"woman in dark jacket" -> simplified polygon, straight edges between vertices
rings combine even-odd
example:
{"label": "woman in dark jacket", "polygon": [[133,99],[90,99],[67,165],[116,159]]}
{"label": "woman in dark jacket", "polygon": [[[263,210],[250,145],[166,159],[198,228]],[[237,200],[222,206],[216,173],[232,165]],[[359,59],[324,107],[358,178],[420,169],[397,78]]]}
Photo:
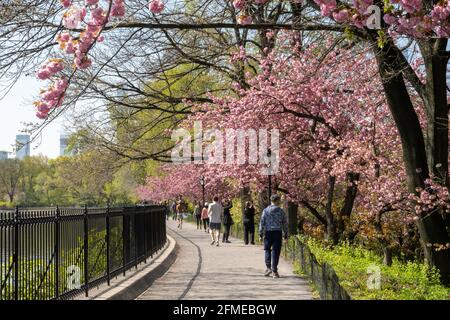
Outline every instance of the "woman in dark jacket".
{"label": "woman in dark jacket", "polygon": [[252,202],[247,200],[246,205],[244,211],[243,223],[244,225],[244,241],[247,246],[249,242],[249,234],[251,239],[251,244],[253,245],[255,244],[254,239],[255,227],[254,223],[255,209]]}
{"label": "woman in dark jacket", "polygon": [[223,205],[223,221],[224,229],[223,238],[222,242],[231,243],[228,238],[230,233],[231,226],[234,222],[232,218],[230,210],[232,207],[232,202],[228,199]]}

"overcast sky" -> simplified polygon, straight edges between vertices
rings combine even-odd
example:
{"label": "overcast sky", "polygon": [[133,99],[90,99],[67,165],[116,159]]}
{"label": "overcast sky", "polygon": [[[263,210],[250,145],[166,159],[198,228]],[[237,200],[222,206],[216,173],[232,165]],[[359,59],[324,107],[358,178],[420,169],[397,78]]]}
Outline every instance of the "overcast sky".
{"label": "overcast sky", "polygon": [[[38,81],[32,76],[28,77],[22,77],[19,81],[4,99],[0,100],[0,151],[5,151],[12,152],[16,134],[20,134],[25,127],[24,122],[31,122],[38,123],[40,120],[35,115],[34,107],[32,102],[39,93],[40,88],[44,83]],[[41,138],[31,144],[31,155],[35,155],[42,154],[51,158],[56,158],[59,154],[59,138],[61,131],[61,127],[62,120],[52,123],[45,128]]]}

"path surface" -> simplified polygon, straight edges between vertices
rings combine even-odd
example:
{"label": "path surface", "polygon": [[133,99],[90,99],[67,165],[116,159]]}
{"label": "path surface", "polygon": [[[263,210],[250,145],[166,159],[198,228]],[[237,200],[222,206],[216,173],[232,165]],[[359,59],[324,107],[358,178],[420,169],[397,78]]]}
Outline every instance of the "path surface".
{"label": "path surface", "polygon": [[209,235],[202,230],[197,230],[193,224],[185,223],[182,230],[177,230],[175,222],[171,220],[167,224],[169,234],[176,240],[178,248],[176,260],[167,272],[153,283],[151,287],[137,298],[143,300],[170,299],[174,300],[185,299],[223,299],[227,300],[244,299],[312,299],[311,291],[307,281],[295,275],[290,263],[280,259],[279,270],[281,278],[277,279],[269,278],[262,276],[265,269],[263,261],[264,252],[262,246],[245,246],[242,240],[230,238],[231,244],[225,244],[221,242],[219,247],[211,246]]}

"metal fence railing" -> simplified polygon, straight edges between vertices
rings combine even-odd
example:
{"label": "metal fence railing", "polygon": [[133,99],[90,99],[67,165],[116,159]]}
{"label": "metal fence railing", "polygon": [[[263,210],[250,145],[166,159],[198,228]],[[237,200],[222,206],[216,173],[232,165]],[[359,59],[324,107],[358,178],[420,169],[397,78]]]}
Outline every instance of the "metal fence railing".
{"label": "metal fence railing", "polygon": [[166,241],[166,208],[162,206],[133,206],[131,207],[103,208],[17,208],[13,210],[0,210],[0,300],[32,300],[67,299],[83,293],[88,297],[89,289],[104,282],[110,284],[110,279],[147,260],[163,247]]}
{"label": "metal fence railing", "polygon": [[289,239],[288,243],[285,243],[283,247],[282,253],[285,258],[295,263],[297,263],[302,273],[309,277],[314,284],[319,293],[321,300],[351,300],[350,296],[347,292],[341,285],[335,271],[329,264],[318,262],[316,258],[305,243],[303,243],[298,237],[294,236]]}

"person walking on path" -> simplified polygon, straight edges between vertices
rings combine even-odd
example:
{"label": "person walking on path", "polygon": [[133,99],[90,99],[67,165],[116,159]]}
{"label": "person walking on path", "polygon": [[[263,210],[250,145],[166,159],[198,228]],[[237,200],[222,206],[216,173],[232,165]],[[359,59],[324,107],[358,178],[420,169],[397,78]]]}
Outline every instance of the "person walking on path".
{"label": "person walking on path", "polygon": [[224,202],[223,207],[223,220],[224,230],[222,242],[231,243],[229,240],[230,231],[231,227],[234,222],[232,218],[231,211],[230,211],[233,206],[231,201],[229,199]]}
{"label": "person walking on path", "polygon": [[164,204],[164,205],[166,209],[166,220],[169,220],[169,217],[171,212],[171,208],[170,203],[169,201],[165,201]]}
{"label": "person walking on path", "polygon": [[175,200],[174,200],[171,207],[172,217],[172,218],[174,222],[177,218],[177,208],[176,210],[177,204]]}
{"label": "person walking on path", "polygon": [[196,201],[195,203],[194,212],[194,216],[196,220],[197,228],[201,230],[202,228],[201,212],[201,208],[200,203]]}
{"label": "person walking on path", "polygon": [[219,202],[219,199],[216,195],[213,200],[213,203],[209,204],[208,211],[208,215],[210,222],[210,229],[211,241],[212,239],[211,245],[214,245],[214,242],[218,247],[219,245],[221,222],[223,217],[223,213],[224,211],[222,206]]}
{"label": "person walking on path", "polygon": [[177,214],[177,228],[182,229],[183,222],[185,210],[186,206],[182,200],[180,200],[176,208]]}
{"label": "person walking on path", "polygon": [[205,202],[205,203],[202,210],[201,214],[201,218],[203,223],[203,227],[205,232],[209,232],[209,224],[208,207],[208,203]]}
{"label": "person walking on path", "polygon": [[247,201],[246,204],[244,211],[243,221],[244,229],[244,239],[245,245],[249,245],[249,236],[250,238],[250,242],[253,246],[255,243],[254,237],[255,231],[254,219],[255,213],[255,209],[252,201]]}
{"label": "person walking on path", "polygon": [[285,241],[288,236],[288,226],[286,213],[280,207],[280,196],[275,194],[271,196],[271,205],[264,209],[262,213],[259,228],[260,239],[264,238],[265,261],[266,267],[265,276],[270,276],[271,274],[273,278],[279,278],[278,269],[279,256],[280,256],[282,244],[282,237],[283,233]]}

